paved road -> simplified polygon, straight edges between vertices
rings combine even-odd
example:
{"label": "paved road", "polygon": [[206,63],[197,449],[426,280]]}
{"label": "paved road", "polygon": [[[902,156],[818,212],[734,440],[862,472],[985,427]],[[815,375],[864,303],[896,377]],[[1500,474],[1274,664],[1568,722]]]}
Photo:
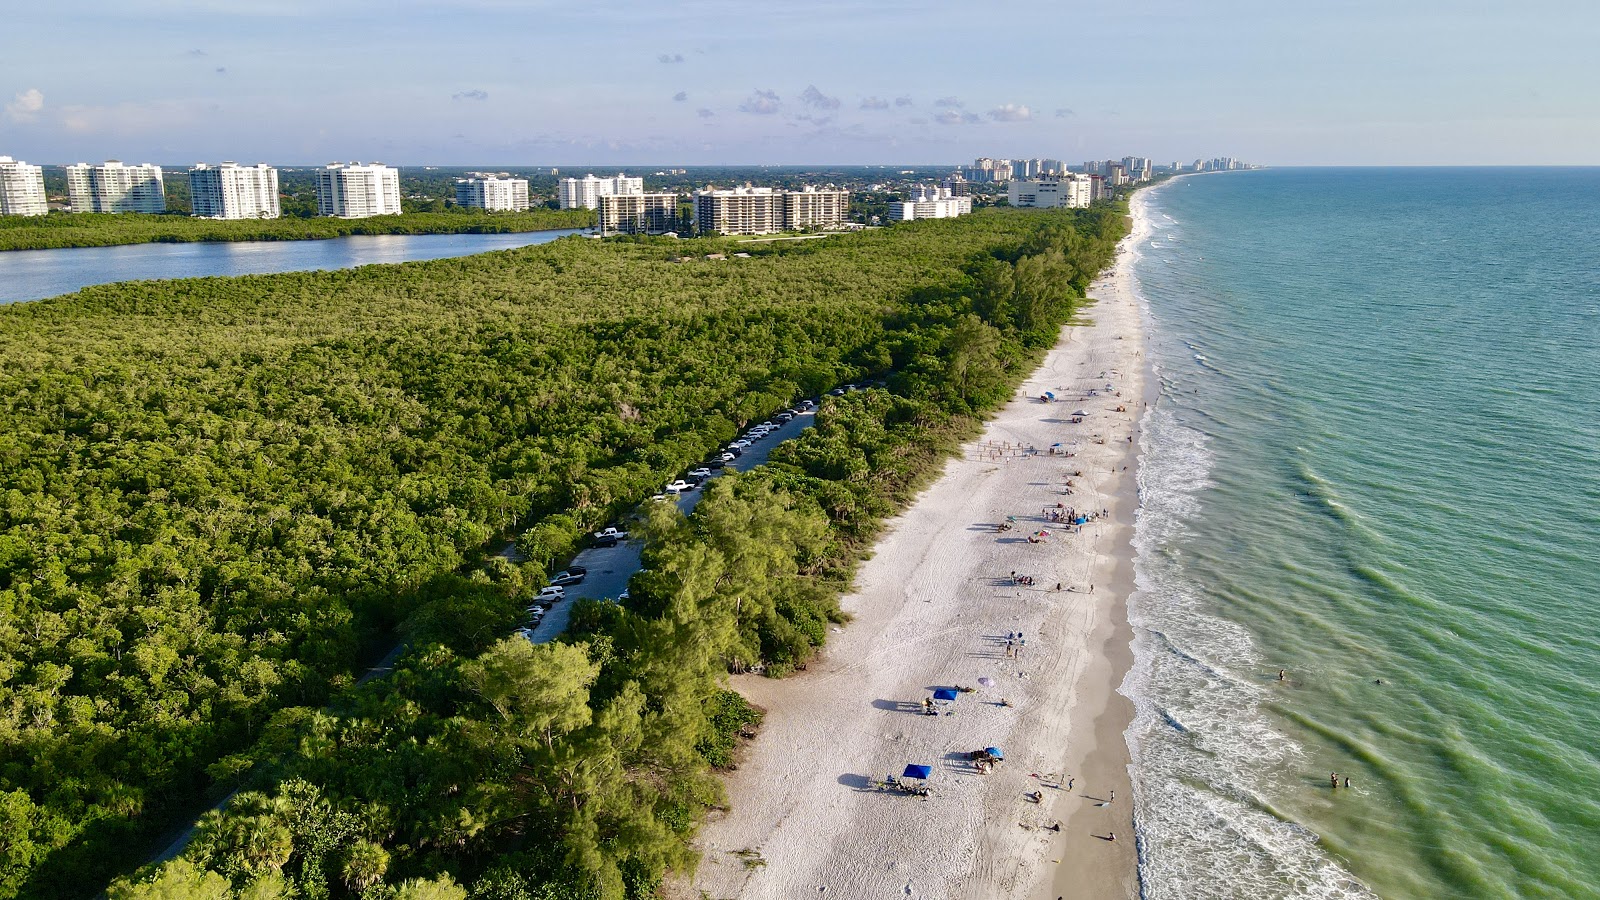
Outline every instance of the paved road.
{"label": "paved road", "polygon": [[[642,541],[630,539],[612,548],[590,548],[579,553],[572,562],[587,568],[588,574],[584,582],[567,588],[566,599],[554,605],[535,630],[531,638],[536,644],[550,641],[566,631],[573,599],[615,598],[627,588],[630,578],[641,566]],[[745,471],[765,463],[772,449],[779,444],[796,436],[814,424],[814,411],[803,413],[763,439],[756,442],[737,459],[727,465],[728,470]],[[677,502],[679,507],[686,515],[692,512],[704,492],[697,489],[683,493]]]}

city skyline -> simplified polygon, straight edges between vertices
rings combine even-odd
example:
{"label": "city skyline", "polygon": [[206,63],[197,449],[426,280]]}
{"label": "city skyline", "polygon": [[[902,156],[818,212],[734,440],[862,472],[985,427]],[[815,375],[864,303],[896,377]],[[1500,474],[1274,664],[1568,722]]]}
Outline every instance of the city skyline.
{"label": "city skyline", "polygon": [[[885,2],[866,8],[829,0],[765,9],[707,0],[664,6],[625,1],[604,7],[475,0],[440,9],[418,3],[314,5],[303,0],[266,0],[222,6],[196,0],[93,1],[68,20],[42,6],[14,11],[0,40],[0,151],[37,163],[243,159],[309,166],[335,159],[377,159],[396,165],[835,165],[956,161],[980,155],[1106,157],[1134,150],[1168,163],[1225,153],[1276,165],[1579,164],[1600,162],[1600,101],[1585,90],[1594,75],[1585,44],[1600,28],[1600,10],[1543,0],[1512,10],[1464,10],[1444,2],[1279,9],[1246,0],[1208,3],[1202,12],[1175,1],[991,16],[954,2]],[[1064,40],[1029,51],[1031,22]]]}

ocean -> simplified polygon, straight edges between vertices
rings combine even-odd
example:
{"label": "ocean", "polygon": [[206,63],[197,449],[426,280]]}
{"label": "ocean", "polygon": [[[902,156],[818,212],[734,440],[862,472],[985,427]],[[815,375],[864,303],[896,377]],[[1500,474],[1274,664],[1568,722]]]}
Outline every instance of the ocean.
{"label": "ocean", "polygon": [[1149,898],[1383,897],[1388,898],[1600,897],[1600,169],[1277,169],[1187,177],[1141,195],[1153,226],[1134,267],[1149,316],[1159,398],[1145,417],[1136,540],[1135,663],[1122,689],[1137,706],[1131,730],[1143,890]]}

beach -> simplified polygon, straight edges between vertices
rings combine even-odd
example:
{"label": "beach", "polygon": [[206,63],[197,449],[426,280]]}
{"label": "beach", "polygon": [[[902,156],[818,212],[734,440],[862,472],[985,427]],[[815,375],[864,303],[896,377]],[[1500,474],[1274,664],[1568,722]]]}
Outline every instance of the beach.
{"label": "beach", "polygon": [[[1131,661],[1126,605],[1133,586],[1132,548],[1140,422],[1146,397],[1143,321],[1132,277],[1133,254],[1145,231],[1136,196],[1134,231],[1120,246],[1115,266],[1092,287],[1088,304],[1012,400],[887,530],[842,604],[853,620],[830,633],[828,645],[806,671],[781,681],[741,675],[731,685],[768,713],[760,734],[726,782],[728,809],[712,815],[696,839],[704,857],[692,883],[678,885],[681,895],[719,898],[870,897],[1133,897],[1139,892],[1126,738],[1133,707],[1117,692]],[[931,766],[926,797],[882,786],[912,764]],[[992,746],[1005,756],[987,775],[979,772],[969,752]],[[924,705],[936,689],[958,689],[955,699]],[[1062,522],[1071,511],[1086,519],[1081,525]]]}

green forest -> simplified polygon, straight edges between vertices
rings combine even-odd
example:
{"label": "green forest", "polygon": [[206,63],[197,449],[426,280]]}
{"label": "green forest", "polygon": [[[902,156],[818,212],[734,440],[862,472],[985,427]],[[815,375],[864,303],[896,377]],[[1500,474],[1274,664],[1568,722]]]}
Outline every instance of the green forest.
{"label": "green forest", "polygon": [[0,216],[0,251],[102,246],[160,242],[171,243],[218,241],[270,241],[336,238],[350,235],[506,233],[589,227],[595,223],[595,213],[586,209],[566,210],[535,209],[515,214],[458,209],[446,211],[408,213],[359,219],[287,217],[263,220],[211,220],[178,215],[55,213],[42,217]]}
{"label": "green forest", "polygon": [[[235,790],[177,861],[114,883],[111,897],[611,898],[653,896],[666,875],[695,865],[688,841],[703,812],[721,802],[714,774],[759,715],[725,687],[725,673],[762,663],[775,676],[803,665],[839,615],[838,598],[881,525],[1037,363],[1126,228],[1120,208],[989,212],[815,241],[742,246],[752,258],[708,260],[724,240],[578,239],[464,258],[340,271],[110,285],[0,310],[0,896],[81,897],[145,862],[180,823]],[[882,386],[826,401],[812,430],[774,451],[767,467],[715,481],[692,518],[653,504],[641,529],[651,539],[627,604],[579,602],[567,637],[547,646],[509,637],[529,596],[592,528],[630,512],[667,478],[795,399],[870,377]],[[401,636],[408,646],[391,675],[356,686],[355,678]],[[513,536],[527,560],[513,564],[488,552]]]}

